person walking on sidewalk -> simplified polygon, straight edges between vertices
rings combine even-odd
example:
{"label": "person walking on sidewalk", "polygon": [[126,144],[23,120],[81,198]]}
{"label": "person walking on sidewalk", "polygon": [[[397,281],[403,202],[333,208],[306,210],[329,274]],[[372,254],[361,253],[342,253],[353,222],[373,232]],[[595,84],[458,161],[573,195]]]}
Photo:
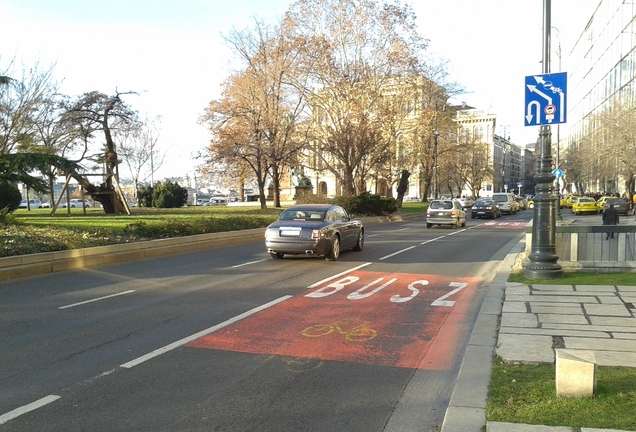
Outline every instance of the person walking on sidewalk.
{"label": "person walking on sidewalk", "polygon": [[[617,209],[614,208],[614,204],[610,204],[609,208],[605,209],[603,213],[602,219],[603,221],[603,225],[619,225],[619,215]],[[606,236],[606,240],[610,238],[610,234],[613,239],[615,234],[608,232]]]}

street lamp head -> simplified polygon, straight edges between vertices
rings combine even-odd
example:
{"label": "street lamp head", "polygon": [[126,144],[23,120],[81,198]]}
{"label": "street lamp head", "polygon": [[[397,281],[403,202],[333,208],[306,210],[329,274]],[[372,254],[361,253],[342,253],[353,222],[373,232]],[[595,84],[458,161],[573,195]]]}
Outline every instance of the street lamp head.
{"label": "street lamp head", "polygon": [[437,130],[435,130],[434,133],[435,137],[438,137],[440,134],[441,133]]}

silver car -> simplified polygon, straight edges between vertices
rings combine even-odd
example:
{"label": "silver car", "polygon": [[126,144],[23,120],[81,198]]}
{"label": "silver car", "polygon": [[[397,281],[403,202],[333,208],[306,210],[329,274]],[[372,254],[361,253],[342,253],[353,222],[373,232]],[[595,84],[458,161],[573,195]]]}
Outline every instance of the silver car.
{"label": "silver car", "polygon": [[280,259],[286,254],[295,255],[301,254],[323,256],[328,260],[334,261],[339,258],[341,250],[352,249],[356,251],[362,251],[364,243],[364,228],[361,221],[352,219],[344,208],[336,205],[322,204],[295,205],[283,211],[278,220],[267,227],[265,234],[265,243],[267,250],[273,258]]}
{"label": "silver car", "polygon": [[430,203],[427,212],[427,228],[430,228],[434,225],[450,225],[455,228],[459,226],[466,227],[466,213],[459,202],[449,199],[443,199],[441,200],[435,200]]}

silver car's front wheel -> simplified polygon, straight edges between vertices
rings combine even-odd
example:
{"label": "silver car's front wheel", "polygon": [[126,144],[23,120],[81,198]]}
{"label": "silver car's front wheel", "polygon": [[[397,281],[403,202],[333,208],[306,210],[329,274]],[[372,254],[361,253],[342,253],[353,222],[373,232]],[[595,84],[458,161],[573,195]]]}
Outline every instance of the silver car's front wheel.
{"label": "silver car's front wheel", "polygon": [[362,229],[359,233],[357,242],[355,246],[353,248],[354,251],[360,251],[363,249],[364,243],[364,232]]}

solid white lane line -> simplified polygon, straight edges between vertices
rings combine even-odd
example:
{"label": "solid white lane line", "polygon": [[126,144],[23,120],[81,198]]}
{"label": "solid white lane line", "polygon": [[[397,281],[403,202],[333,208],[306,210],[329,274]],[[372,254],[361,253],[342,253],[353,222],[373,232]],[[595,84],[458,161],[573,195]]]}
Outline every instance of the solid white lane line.
{"label": "solid white lane line", "polygon": [[368,262],[358,266],[340,273],[315,283],[307,287],[307,289],[310,289],[315,287],[332,280],[341,276],[349,273],[356,270],[367,266],[371,264],[372,264],[372,262]]}
{"label": "solid white lane line", "polygon": [[388,255],[383,257],[379,258],[379,260],[384,260],[386,259],[402,253],[412,249],[416,247],[417,246],[413,246],[406,248]]}
{"label": "solid white lane line", "polygon": [[115,297],[135,292],[135,290],[130,290],[119,293],[110,295],[81,302],[59,307],[58,309],[65,309],[82,305],[99,301],[106,299]]}
{"label": "solid white lane line", "polygon": [[446,236],[441,236],[439,237],[425,241],[421,243],[420,244],[420,245],[424,245],[431,242],[444,238]]}
{"label": "solid white lane line", "polygon": [[456,231],[451,232],[453,233],[446,234],[449,236],[454,235],[458,233],[460,233],[466,230],[466,228]]}
{"label": "solid white lane line", "polygon": [[219,324],[197,333],[158,349],[129,362],[119,365],[123,368],[131,368],[160,355],[175,349],[204,336],[227,326],[258,312],[266,309],[292,297],[291,295],[287,295],[255,308]]}
{"label": "solid white lane line", "polygon": [[0,425],[18,417],[19,416],[42,407],[55,401],[62,397],[55,395],[50,395],[45,397],[27,405],[20,407],[0,416]]}
{"label": "solid white lane line", "polygon": [[248,265],[262,262],[267,261],[269,260],[267,259],[260,259],[262,260],[258,260],[244,263],[232,266],[232,268],[236,268]]}

